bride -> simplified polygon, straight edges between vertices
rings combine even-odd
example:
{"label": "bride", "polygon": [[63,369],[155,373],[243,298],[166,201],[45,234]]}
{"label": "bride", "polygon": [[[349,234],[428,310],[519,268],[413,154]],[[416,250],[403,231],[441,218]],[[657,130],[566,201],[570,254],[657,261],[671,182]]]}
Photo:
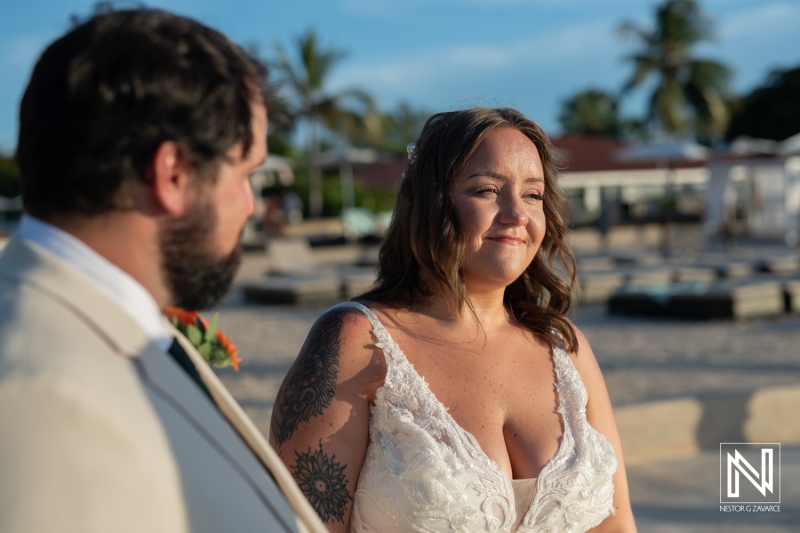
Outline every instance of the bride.
{"label": "bride", "polygon": [[514,110],[478,108],[432,115],[415,144],[411,146],[392,221],[381,250],[378,282],[355,301],[336,305],[317,320],[281,387],[273,411],[270,439],[312,505],[331,531],[463,531],[534,532],[635,531],[619,437],[603,378],[588,342],[563,314],[570,308],[575,261],[566,243],[567,202],[557,182],[557,161],[543,129]]}

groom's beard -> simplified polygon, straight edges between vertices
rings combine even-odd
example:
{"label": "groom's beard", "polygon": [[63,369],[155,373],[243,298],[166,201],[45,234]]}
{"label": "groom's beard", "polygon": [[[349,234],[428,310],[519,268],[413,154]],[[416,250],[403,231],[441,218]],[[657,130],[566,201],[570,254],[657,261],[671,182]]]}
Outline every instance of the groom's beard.
{"label": "groom's beard", "polygon": [[160,238],[160,246],[162,258],[162,271],[174,305],[187,310],[201,310],[210,308],[217,304],[228,291],[240,264],[241,256],[240,244],[228,255],[220,258],[208,248],[214,237],[217,224],[217,214],[212,202],[200,199],[180,218],[166,222],[162,228]]}

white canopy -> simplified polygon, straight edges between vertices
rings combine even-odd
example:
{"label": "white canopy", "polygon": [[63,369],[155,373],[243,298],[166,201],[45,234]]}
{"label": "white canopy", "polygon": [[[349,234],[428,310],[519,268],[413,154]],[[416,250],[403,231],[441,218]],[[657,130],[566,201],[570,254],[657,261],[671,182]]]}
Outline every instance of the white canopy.
{"label": "white canopy", "polygon": [[746,136],[737,137],[729,146],[729,151],[733,154],[739,156],[764,155],[776,155],[781,156],[796,155],[800,155],[800,132],[781,141],[777,141]]}
{"label": "white canopy", "polygon": [[285,186],[291,186],[294,182],[294,176],[292,168],[292,160],[286,157],[269,154],[264,163],[252,172],[250,178],[254,187],[261,188],[270,187],[275,185],[276,177],[279,184]]}
{"label": "white canopy", "polygon": [[637,144],[616,151],[616,158],[620,161],[695,161],[704,160],[709,157],[709,149],[694,142],[673,138],[665,138]]}
{"label": "white canopy", "polygon": [[338,166],[344,163],[357,164],[370,164],[376,162],[379,157],[378,152],[372,149],[366,148],[342,147],[332,149],[319,154],[314,158],[313,163],[319,167],[334,166]]}

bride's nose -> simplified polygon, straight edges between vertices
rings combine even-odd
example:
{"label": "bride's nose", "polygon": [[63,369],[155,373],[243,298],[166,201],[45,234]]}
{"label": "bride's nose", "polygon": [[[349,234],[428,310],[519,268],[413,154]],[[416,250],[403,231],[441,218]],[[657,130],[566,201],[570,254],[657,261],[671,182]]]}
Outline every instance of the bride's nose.
{"label": "bride's nose", "polygon": [[517,227],[526,225],[529,220],[529,215],[524,200],[517,195],[504,195],[501,200],[499,215],[498,219],[500,223]]}

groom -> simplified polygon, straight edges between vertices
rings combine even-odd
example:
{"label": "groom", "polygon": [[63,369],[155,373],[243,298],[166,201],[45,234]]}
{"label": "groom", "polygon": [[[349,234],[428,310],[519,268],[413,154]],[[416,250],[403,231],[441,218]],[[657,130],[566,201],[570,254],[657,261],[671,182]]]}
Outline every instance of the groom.
{"label": "groom", "polygon": [[239,237],[254,204],[248,176],[265,159],[267,118],[262,96],[265,74],[243,51],[218,32],[188,19],[157,10],[104,11],[74,28],[47,48],[35,67],[21,104],[18,155],[26,215],[0,257],[0,531],[123,532],[320,531],[325,530],[280,460],[192,346],[164,318],[160,311],[170,304],[193,310],[212,307],[229,288],[239,262]]}

